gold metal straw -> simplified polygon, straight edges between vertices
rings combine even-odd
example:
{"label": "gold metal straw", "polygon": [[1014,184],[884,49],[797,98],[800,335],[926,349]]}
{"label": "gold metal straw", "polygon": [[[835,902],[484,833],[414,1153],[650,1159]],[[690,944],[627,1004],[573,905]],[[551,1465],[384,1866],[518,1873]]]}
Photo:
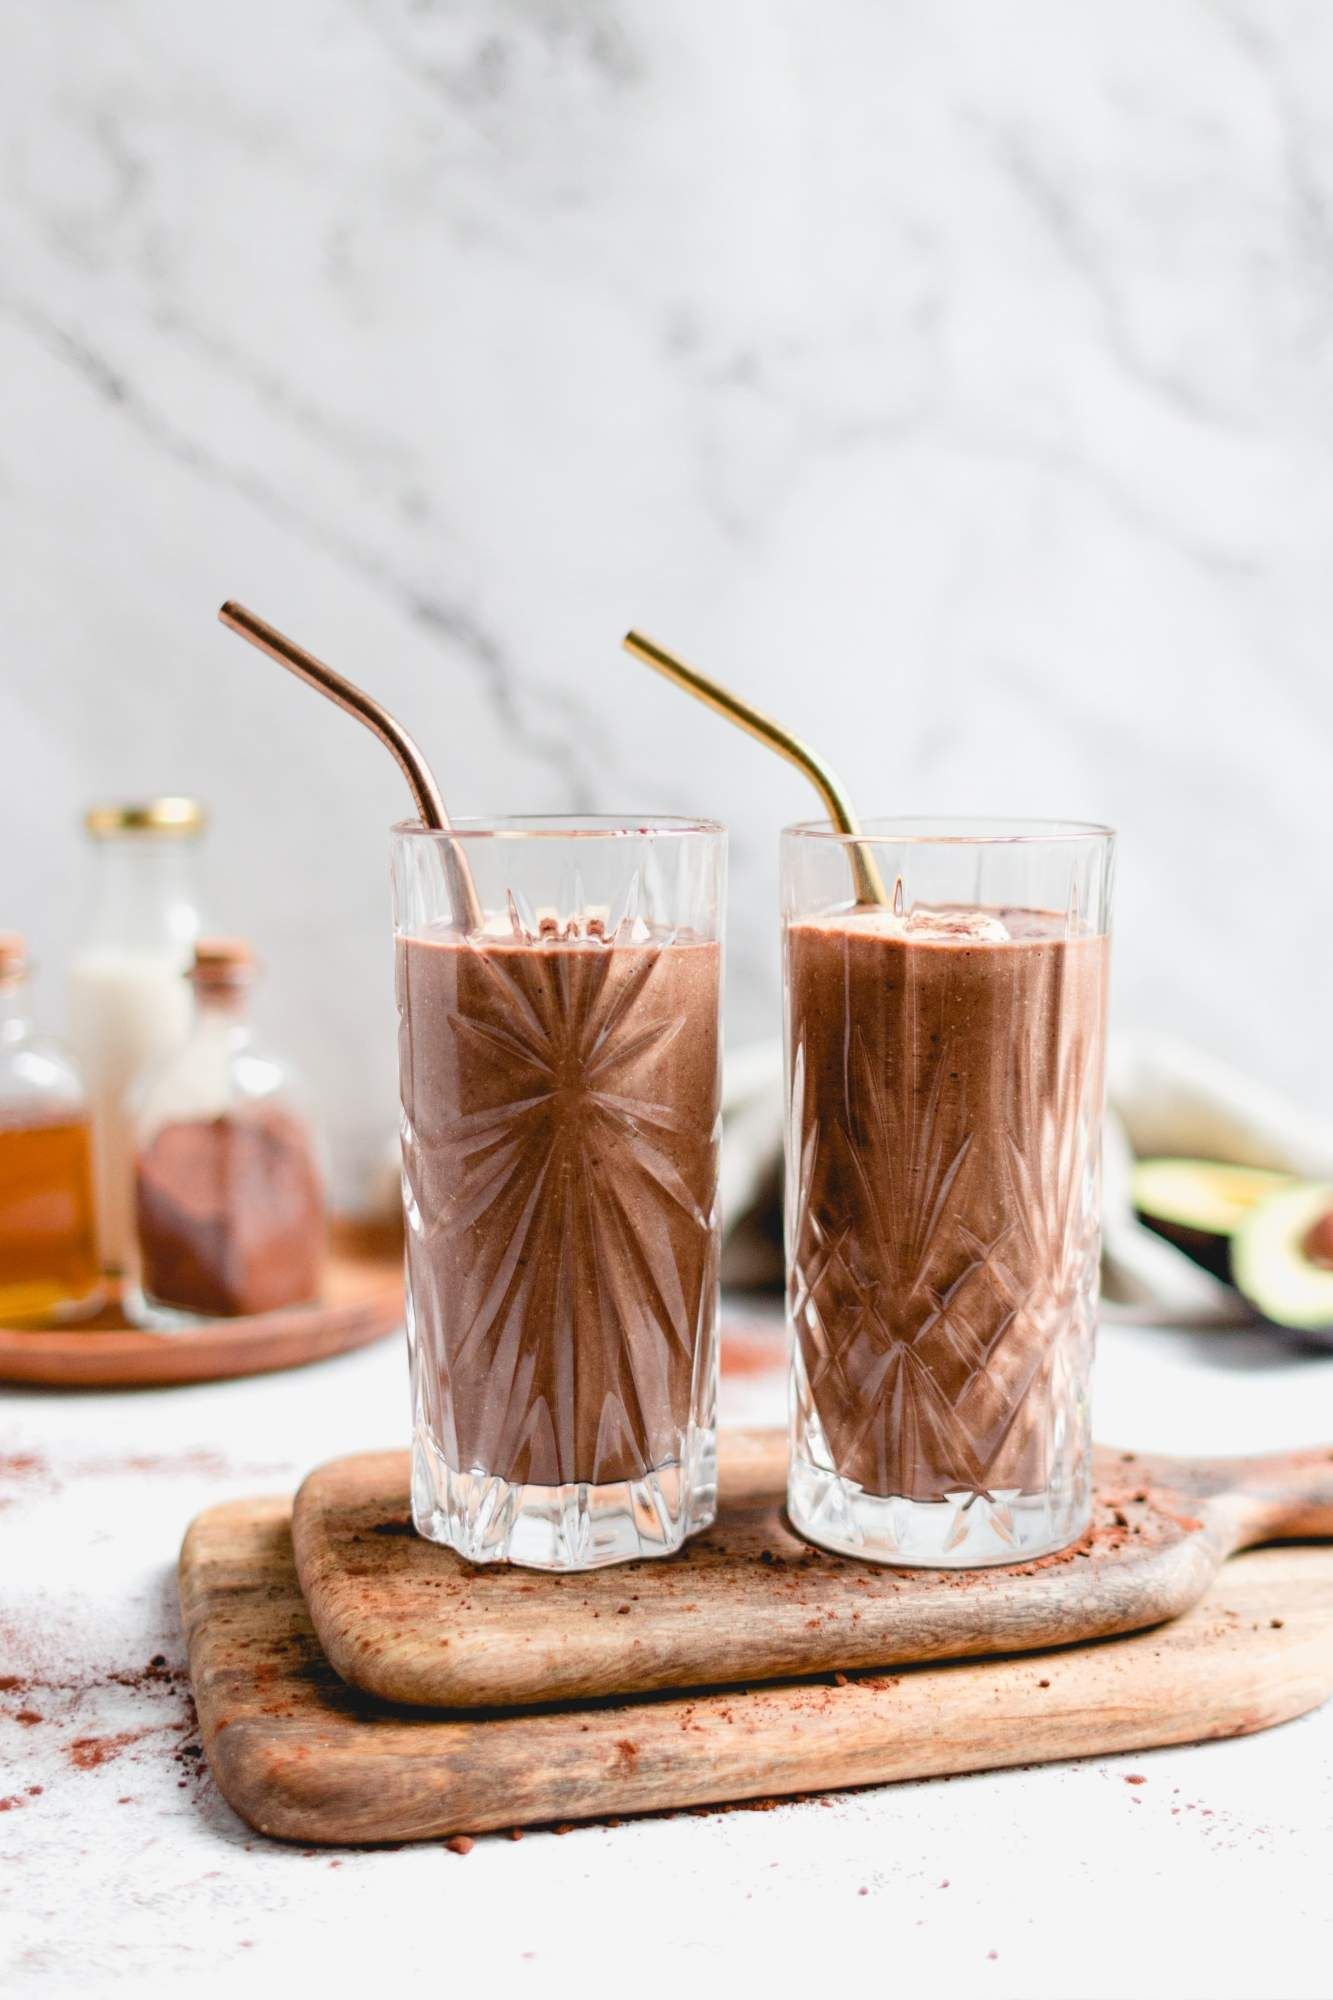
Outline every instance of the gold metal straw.
{"label": "gold metal straw", "polygon": [[[801,770],[815,787],[832,821],[844,833],[859,842],[860,829],[849,801],[831,770],[810,748],[769,717],[644,634],[632,629],[621,642],[624,648],[715,711],[767,745]],[[889,906],[889,900],[869,845],[859,844],[850,847],[849,856],[859,903]]]}
{"label": "gold metal straw", "polygon": [[[229,599],[217,612],[221,622],[368,728],[389,750],[407,779],[421,820],[428,829],[448,832],[451,825],[433,775],[411,736],[377,700],[245,607]],[[481,927],[483,916],[467,860],[455,842],[449,844],[447,858],[455,924],[470,931]]]}

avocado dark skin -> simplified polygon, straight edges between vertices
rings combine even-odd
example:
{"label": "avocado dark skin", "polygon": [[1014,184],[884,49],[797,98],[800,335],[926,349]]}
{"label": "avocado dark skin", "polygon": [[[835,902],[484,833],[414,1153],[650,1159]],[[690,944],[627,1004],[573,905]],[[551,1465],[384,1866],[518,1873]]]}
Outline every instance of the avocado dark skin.
{"label": "avocado dark skin", "polygon": [[1231,1236],[1218,1234],[1175,1222],[1161,1216],[1136,1209],[1137,1218],[1146,1227],[1180,1250],[1204,1269],[1225,1283],[1232,1284]]}

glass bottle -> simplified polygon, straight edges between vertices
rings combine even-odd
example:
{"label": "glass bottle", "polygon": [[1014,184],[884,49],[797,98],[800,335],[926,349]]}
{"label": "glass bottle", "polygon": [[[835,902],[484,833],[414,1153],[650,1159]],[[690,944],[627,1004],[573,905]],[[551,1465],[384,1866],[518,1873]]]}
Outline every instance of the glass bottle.
{"label": "glass bottle", "polygon": [[96,1308],[101,1296],[95,1241],[89,1115],[83,1083],[75,1064],[61,1046],[35,1033],[28,1009],[24,940],[11,934],[0,936],[0,1319],[56,1319],[77,1317]]}
{"label": "glass bottle", "polygon": [[257,1314],[315,1301],[320,1293],[326,1237],[325,1193],[319,1151],[298,1085],[287,1065],[256,1045],[246,1015],[255,969],[253,954],[241,939],[199,940],[186,982],[194,997],[194,1023],[178,1050],[144,1075],[131,1095],[135,1234],[133,1282],[127,1294],[131,1315],[152,1326],[185,1326],[209,1319]]}
{"label": "glass bottle", "polygon": [[104,1270],[115,1273],[125,1269],[133,1233],[127,1091],[135,1076],[181,1041],[189,1022],[189,995],[182,979],[200,923],[194,877],[196,844],[205,822],[201,805],[189,798],[167,797],[141,803],[93,806],[84,819],[94,845],[95,883],[90,923],[71,965],[69,988],[70,1038],[87,1082],[92,1118],[99,1255]]}

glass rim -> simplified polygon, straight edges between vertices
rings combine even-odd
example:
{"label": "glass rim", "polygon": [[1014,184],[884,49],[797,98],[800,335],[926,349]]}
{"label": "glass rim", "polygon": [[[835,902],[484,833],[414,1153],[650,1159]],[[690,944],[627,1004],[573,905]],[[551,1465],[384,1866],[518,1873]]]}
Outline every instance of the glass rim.
{"label": "glass rim", "polygon": [[976,846],[1103,844],[1116,840],[1116,830],[1105,824],[1074,820],[968,815],[951,816],[909,815],[874,817],[862,821],[859,833],[847,833],[828,819],[790,823],[782,829],[782,840],[826,841],[845,846],[870,845]]}
{"label": "glass rim", "polygon": [[466,816],[453,819],[448,828],[432,828],[415,819],[396,822],[391,829],[393,837],[445,841],[575,839],[593,840],[726,835],[727,829],[720,821],[679,815],[549,814]]}

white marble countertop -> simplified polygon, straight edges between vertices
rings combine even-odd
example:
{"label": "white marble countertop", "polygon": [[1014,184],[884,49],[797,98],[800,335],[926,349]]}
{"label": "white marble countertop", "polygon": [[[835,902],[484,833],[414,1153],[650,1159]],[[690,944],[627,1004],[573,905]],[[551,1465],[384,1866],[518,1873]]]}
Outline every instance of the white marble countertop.
{"label": "white marble countertop", "polygon": [[[1249,1740],[840,1794],[825,1802],[480,1840],[466,1857],[434,1844],[371,1852],[287,1849],[252,1835],[219,1798],[200,1755],[183,1668],[173,1561],[193,1513],[236,1494],[285,1491],[319,1459],[404,1437],[407,1383],[398,1342],[309,1369],[247,1382],[138,1394],[3,1393],[0,1404],[0,1674],[19,1683],[0,1690],[0,1978],[7,1995],[258,1989],[433,1991],[650,1994],[743,1978],[746,1991],[839,1989],[965,1996],[1328,1996],[1332,1950],[1326,1843],[1333,1810],[1333,1708]],[[1145,1448],[1232,1451],[1310,1442],[1327,1425],[1333,1358],[1298,1354],[1252,1334],[1196,1336],[1110,1326],[1103,1333],[1098,1385],[1099,1434]],[[751,1375],[724,1387],[724,1414],[734,1422],[776,1417],[781,1384]]]}

